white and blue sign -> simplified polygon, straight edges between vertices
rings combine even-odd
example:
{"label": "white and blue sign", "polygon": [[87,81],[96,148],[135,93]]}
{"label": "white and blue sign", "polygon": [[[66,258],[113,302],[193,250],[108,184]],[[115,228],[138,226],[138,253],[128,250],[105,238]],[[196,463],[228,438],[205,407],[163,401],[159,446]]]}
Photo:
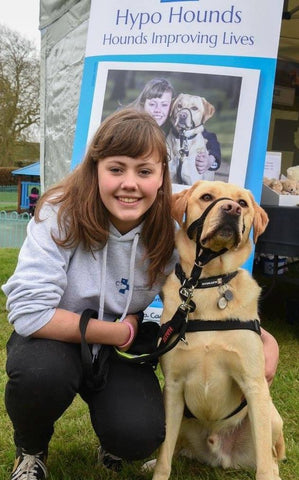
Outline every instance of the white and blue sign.
{"label": "white and blue sign", "polygon": [[[208,131],[207,144],[211,143],[211,155],[217,156],[210,179],[220,179],[244,186],[252,191],[256,199],[260,200],[264,165],[266,153],[283,4],[283,0],[183,0],[122,0],[92,0],[91,5],[86,52],[72,162],[72,168],[82,161],[88,142],[102,120],[114,111],[133,102],[151,79],[165,78],[172,86],[174,98],[181,94],[202,98],[209,106],[209,115],[205,118],[204,129]],[[187,172],[185,177],[173,177],[174,187],[195,182],[194,175]],[[193,156],[188,151],[189,161]]]}
{"label": "white and blue sign", "polygon": [[[166,77],[172,84],[176,94],[183,93],[204,97],[215,109],[213,116],[206,122],[206,128],[216,134],[221,150],[221,165],[214,177],[243,185],[250,189],[256,198],[260,199],[264,163],[266,151],[282,11],[283,0],[265,0],[261,2],[257,0],[190,0],[186,1],[146,0],[104,0],[91,2],[91,6],[86,53],[72,163],[72,168],[82,160],[88,141],[103,118],[121,106],[129,104],[138,94],[148,80],[154,77]],[[123,78],[123,84],[114,98],[111,91],[117,90],[117,84]]]}

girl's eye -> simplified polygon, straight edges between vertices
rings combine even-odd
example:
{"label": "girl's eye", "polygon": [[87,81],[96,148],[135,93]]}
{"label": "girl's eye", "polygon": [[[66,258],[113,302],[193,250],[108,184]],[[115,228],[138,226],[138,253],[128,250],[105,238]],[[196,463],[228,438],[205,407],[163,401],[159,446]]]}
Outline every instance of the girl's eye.
{"label": "girl's eye", "polygon": [[146,169],[141,170],[139,173],[141,174],[139,175],[146,176],[147,176],[151,174],[151,171]]}
{"label": "girl's eye", "polygon": [[247,202],[245,200],[241,199],[242,200],[238,200],[240,201],[238,202],[241,207],[244,208],[248,206]]}
{"label": "girl's eye", "polygon": [[116,174],[121,172],[121,169],[118,167],[110,167],[109,171],[112,173],[116,173]]}

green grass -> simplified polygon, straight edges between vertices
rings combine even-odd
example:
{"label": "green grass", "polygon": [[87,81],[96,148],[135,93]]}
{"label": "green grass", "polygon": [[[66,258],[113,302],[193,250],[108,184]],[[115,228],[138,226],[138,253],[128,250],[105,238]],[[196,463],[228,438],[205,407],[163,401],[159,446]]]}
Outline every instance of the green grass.
{"label": "green grass", "polygon": [[[283,276],[279,280],[271,295],[262,304],[262,322],[264,327],[274,334],[280,344],[280,361],[277,373],[271,389],[272,396],[279,411],[284,420],[284,431],[287,448],[287,462],[280,465],[281,479],[286,480],[294,480],[299,477],[298,408],[298,317],[297,325],[288,323],[285,319],[286,305],[288,298],[292,297],[296,298],[298,290],[298,272],[295,268],[287,277]],[[116,477],[106,472],[97,465],[96,451],[98,443],[91,426],[87,407],[78,396],[71,406],[56,424],[55,432],[50,445],[48,464],[50,472],[49,480],[93,480],[117,478],[121,480],[147,480],[151,479],[151,474],[140,474],[141,461],[126,465],[123,471]],[[181,458],[174,460],[171,479],[176,480],[251,480],[255,479],[253,471],[235,471],[203,466],[194,461]],[[2,399],[0,405],[0,480],[8,479],[11,471],[15,452],[13,441],[13,432]],[[0,395],[3,400],[6,381],[5,366],[5,345],[12,329],[6,320],[5,303],[5,298],[1,290],[0,297]],[[18,251],[14,249],[0,249],[0,284],[7,280],[13,271],[16,264]],[[258,275],[261,284],[267,286],[272,278]]]}
{"label": "green grass", "polygon": [[12,191],[1,191],[0,194],[0,210],[9,211],[16,210],[17,208],[17,193],[16,191],[10,192]]}

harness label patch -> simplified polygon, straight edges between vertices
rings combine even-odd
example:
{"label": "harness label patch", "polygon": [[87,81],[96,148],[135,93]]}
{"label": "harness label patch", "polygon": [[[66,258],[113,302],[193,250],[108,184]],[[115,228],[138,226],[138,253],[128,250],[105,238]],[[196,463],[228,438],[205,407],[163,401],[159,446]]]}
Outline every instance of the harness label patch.
{"label": "harness label patch", "polygon": [[166,343],[168,339],[172,334],[174,330],[171,326],[169,326],[162,338],[162,340],[165,344]]}

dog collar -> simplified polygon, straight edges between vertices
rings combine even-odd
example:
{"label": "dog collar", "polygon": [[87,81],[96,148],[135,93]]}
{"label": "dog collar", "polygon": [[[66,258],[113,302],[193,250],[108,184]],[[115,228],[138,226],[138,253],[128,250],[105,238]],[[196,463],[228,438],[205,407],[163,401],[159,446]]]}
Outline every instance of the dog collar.
{"label": "dog collar", "polygon": [[[208,277],[202,279],[198,279],[196,284],[195,287],[196,289],[209,288],[218,287],[227,283],[238,274],[238,271],[234,271],[234,272],[227,274],[220,275]],[[175,273],[183,286],[185,284],[184,283],[187,279],[186,275],[182,268],[181,264],[177,263],[175,266]]]}
{"label": "dog collar", "polygon": [[190,140],[196,137],[197,133],[191,133],[190,137],[186,135],[186,132],[190,132],[204,125],[201,123],[200,125],[194,126],[193,127],[189,129],[183,128],[181,127],[179,131],[172,125],[172,127],[171,127],[174,137],[178,139],[182,137],[184,137],[189,140]]}

